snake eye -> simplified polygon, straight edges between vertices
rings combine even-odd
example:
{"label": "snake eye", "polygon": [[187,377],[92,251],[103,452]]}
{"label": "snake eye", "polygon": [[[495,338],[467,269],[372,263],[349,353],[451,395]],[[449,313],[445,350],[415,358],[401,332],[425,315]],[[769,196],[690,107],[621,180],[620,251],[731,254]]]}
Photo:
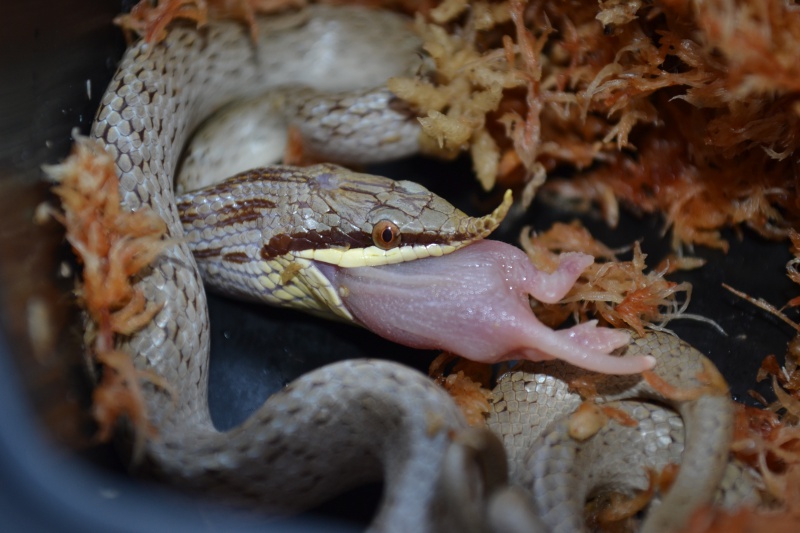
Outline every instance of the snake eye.
{"label": "snake eye", "polygon": [[375,246],[385,250],[393,248],[399,245],[401,238],[400,231],[396,224],[387,220],[382,220],[375,225],[372,232],[372,236]]}

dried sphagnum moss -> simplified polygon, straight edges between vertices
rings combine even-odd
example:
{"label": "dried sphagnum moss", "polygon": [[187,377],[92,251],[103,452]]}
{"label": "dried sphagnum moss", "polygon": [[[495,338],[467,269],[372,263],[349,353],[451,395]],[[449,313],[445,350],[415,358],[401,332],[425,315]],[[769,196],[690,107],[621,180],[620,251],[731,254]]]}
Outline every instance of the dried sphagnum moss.
{"label": "dried sphagnum moss", "polygon": [[134,36],[140,36],[149,43],[158,43],[166,37],[170,25],[177,20],[189,21],[201,29],[210,20],[230,19],[239,21],[247,25],[254,41],[258,38],[258,30],[255,20],[256,14],[268,14],[306,6],[307,0],[155,0],[140,0],[129,12],[118,15],[114,20],[115,24],[122,28],[127,40],[132,43]]}
{"label": "dried sphagnum moss", "polygon": [[84,138],[77,138],[71,155],[62,163],[44,169],[56,184],[52,190],[60,199],[62,212],[51,212],[66,227],[66,236],[82,266],[81,280],[76,287],[76,297],[91,321],[87,329],[86,343],[92,359],[101,369],[99,381],[93,393],[93,415],[98,425],[97,438],[102,441],[110,438],[119,419],[125,417],[131,424],[135,433],[134,460],[139,458],[146,437],[155,435],[149,422],[141,391],[141,382],[148,382],[170,391],[169,385],[159,376],[151,372],[136,369],[131,356],[116,347],[116,336],[132,334],[149,323],[161,308],[147,302],[143,294],[134,284],[135,277],[156,258],[170,241],[163,239],[167,226],[158,215],[146,209],[131,212],[121,206],[118,180],[113,159],[97,142]]}
{"label": "dried sphagnum moss", "polygon": [[[453,0],[434,7],[427,22],[416,22],[438,69],[434,82],[394,80],[391,88],[421,111],[430,151],[451,155],[458,150],[470,150],[480,183],[488,190],[498,179],[526,186],[526,201],[548,176],[580,171],[585,179],[568,185],[613,214],[619,200],[643,212],[664,212],[673,231],[675,247],[696,243],[725,249],[719,229],[744,224],[769,237],[783,237],[800,214],[794,182],[794,160],[800,141],[798,126],[800,71],[795,58],[800,44],[800,11],[783,1],[609,1],[469,2]],[[613,195],[595,196],[603,184]]]}
{"label": "dried sphagnum moss", "polygon": [[564,299],[557,304],[537,304],[535,310],[538,318],[551,327],[559,326],[570,317],[580,317],[582,322],[590,318],[598,318],[615,327],[627,327],[643,335],[647,326],[665,326],[671,319],[688,316],[685,312],[691,296],[691,285],[687,283],[676,283],[665,279],[666,267],[655,271],[647,269],[646,254],[642,253],[638,243],[634,243],[631,260],[625,261],[618,259],[617,253],[593,238],[578,222],[570,224],[557,223],[546,232],[533,233],[530,228],[524,228],[520,241],[535,267],[545,271],[552,271],[558,266],[558,254],[562,252],[582,252],[595,256],[596,262],[587,268]]}
{"label": "dried sphagnum moss", "polygon": [[[409,102],[423,115],[420,120],[424,134],[422,140],[423,151],[443,157],[450,157],[467,148],[471,151],[478,179],[487,190],[494,185],[500,154],[495,141],[486,129],[487,115],[497,109],[506,89],[520,86],[522,81],[509,69],[502,50],[497,50],[484,55],[477,50],[475,40],[479,31],[473,24],[459,32],[448,32],[443,26],[428,22],[418,15],[415,28],[424,40],[424,48],[435,65],[435,82],[416,78],[394,78],[389,80],[388,87],[401,98]],[[473,16],[483,31],[509,19],[509,12],[500,5],[494,7],[482,2],[472,13],[480,12]],[[461,2],[448,2],[433,10],[430,16],[441,24],[460,14],[465,4]]]}

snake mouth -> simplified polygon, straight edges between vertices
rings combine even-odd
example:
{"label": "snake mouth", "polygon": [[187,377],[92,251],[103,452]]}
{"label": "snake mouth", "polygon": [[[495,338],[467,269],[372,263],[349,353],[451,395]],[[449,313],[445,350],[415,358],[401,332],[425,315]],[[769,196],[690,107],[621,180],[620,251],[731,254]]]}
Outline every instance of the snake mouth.
{"label": "snake mouth", "polygon": [[558,358],[590,370],[616,374],[637,373],[652,367],[655,361],[648,357],[621,358],[608,353],[629,343],[629,335],[625,331],[596,327],[595,321],[556,332],[538,321],[531,309],[530,297],[552,304],[564,297],[580,275],[594,261],[590,255],[576,253],[563,253],[558,267],[552,274],[536,270],[522,250],[498,241],[480,240],[444,256],[375,267],[343,268],[321,263],[315,264],[334,289],[346,311],[359,323],[385,338],[414,348],[445,350],[478,361],[489,363],[517,359],[540,360]]}

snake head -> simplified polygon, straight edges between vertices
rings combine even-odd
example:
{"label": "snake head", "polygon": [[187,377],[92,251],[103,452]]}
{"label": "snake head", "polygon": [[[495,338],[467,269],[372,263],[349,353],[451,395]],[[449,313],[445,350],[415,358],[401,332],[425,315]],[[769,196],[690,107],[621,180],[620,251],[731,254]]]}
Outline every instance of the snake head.
{"label": "snake head", "polygon": [[506,215],[512,203],[512,191],[507,191],[502,203],[491,213],[482,217],[471,217],[417,183],[352,172],[336,165],[325,164],[303,169],[309,177],[309,187],[316,202],[315,213],[305,218],[306,225],[289,238],[277,237],[271,253],[277,254],[291,252],[294,256],[344,268],[368,266],[374,267],[447,254],[485,237],[495,230]]}
{"label": "snake head", "polygon": [[332,164],[322,164],[304,168],[279,166],[250,170],[217,184],[178,198],[177,205],[187,239],[196,255],[209,256],[235,252],[240,259],[242,246],[248,247],[247,258],[269,261],[284,257],[313,260],[344,268],[393,264],[411,260],[444,255],[487,236],[501,223],[512,203],[511,191],[507,191],[502,203],[491,213],[482,217],[470,217],[445,200],[416,183],[357,173]]}
{"label": "snake head", "polygon": [[357,267],[378,267],[448,254],[487,236],[498,226],[509,210],[512,200],[510,190],[498,208],[484,217],[470,217],[445,200],[416,183],[357,173],[331,163],[306,167],[275,166],[247,171],[220,183],[179,197],[177,204],[187,243],[194,253],[207,287],[249,298],[354,320],[327,276],[331,269],[349,269]]}

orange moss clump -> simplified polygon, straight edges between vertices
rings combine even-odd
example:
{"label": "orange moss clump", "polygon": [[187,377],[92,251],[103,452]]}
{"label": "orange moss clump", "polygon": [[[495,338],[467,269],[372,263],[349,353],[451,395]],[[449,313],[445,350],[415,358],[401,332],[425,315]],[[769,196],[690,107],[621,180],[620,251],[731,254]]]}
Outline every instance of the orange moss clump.
{"label": "orange moss clump", "polygon": [[800,71],[795,56],[800,44],[800,12],[782,0],[639,1],[565,2],[554,0],[527,3],[517,0],[502,2],[447,0],[432,10],[427,21],[417,23],[438,72],[433,82],[390,87],[418,107],[428,124],[423,128],[440,146],[471,151],[479,181],[489,189],[500,179],[504,187],[513,182],[525,187],[527,201],[550,175],[580,173],[581,179],[568,185],[572,193],[603,204],[612,215],[619,200],[641,211],[665,213],[676,246],[696,243],[725,249],[727,244],[717,230],[744,224],[769,237],[785,237],[787,229],[800,220],[800,204],[797,200],[794,163],[800,143]]}
{"label": "orange moss clump", "polygon": [[[253,40],[257,39],[258,30],[255,21],[256,14],[268,15],[308,5],[308,0],[140,0],[129,12],[118,15],[114,20],[115,24],[121,27],[129,44],[138,34],[148,43],[158,43],[166,37],[168,27],[173,21],[182,20],[195,24],[197,28],[201,28],[211,20],[230,19],[244,23],[250,30]],[[434,0],[323,0],[319,3],[335,5],[360,5],[368,7],[391,9],[410,14],[429,14],[438,2]]]}
{"label": "orange moss clump", "polygon": [[[492,373],[492,366],[467,360],[445,352],[441,354],[430,364],[428,374],[449,393],[464,415],[469,425],[475,427],[485,427],[485,415],[490,411],[489,399],[492,393],[488,388]],[[446,367],[454,361],[455,363],[450,371],[446,373]]]}
{"label": "orange moss clump", "polygon": [[77,284],[76,293],[79,303],[86,311],[91,322],[87,330],[87,343],[94,361],[102,366],[102,376],[94,392],[94,416],[99,426],[98,438],[104,440],[109,438],[118,419],[124,415],[131,421],[137,435],[136,451],[140,450],[145,436],[154,432],[147,420],[146,408],[142,400],[140,382],[145,380],[165,388],[169,388],[158,375],[135,369],[131,356],[115,348],[116,335],[130,335],[148,323],[160,308],[147,303],[142,293],[132,285],[132,279],[158,256],[169,241],[163,240],[166,230],[165,222],[154,213],[144,210],[130,212],[121,208],[118,183],[113,160],[97,143],[80,137],[74,145],[73,152],[62,164],[46,167],[45,171],[57,184],[52,190],[61,200],[62,212],[51,212],[66,228],[66,237],[82,265],[82,282]]}
{"label": "orange moss clump", "polygon": [[122,28],[129,43],[135,35],[140,35],[147,43],[158,43],[166,37],[168,27],[173,21],[180,20],[190,21],[199,28],[204,26],[209,20],[230,19],[241,21],[250,29],[253,39],[257,39],[257,27],[255,23],[256,13],[268,14],[306,5],[306,0],[156,0],[155,4],[148,0],[141,0],[129,12],[115,17],[114,23]]}
{"label": "orange moss clump", "polygon": [[156,43],[162,41],[167,36],[167,28],[172,21],[180,19],[194,22],[198,28],[204,26],[208,20],[208,6],[204,0],[174,0],[158,1],[154,4],[148,0],[142,0],[132,7],[130,13],[121,14],[114,18],[114,24],[121,27],[129,43],[134,40],[134,36],[139,35],[148,43]]}
{"label": "orange moss clump", "polygon": [[[536,267],[546,271],[554,269],[557,264],[559,252],[576,251],[590,254],[603,261],[597,261],[586,270],[566,297],[558,304],[537,304],[534,309],[538,318],[551,327],[558,326],[571,316],[578,316],[584,321],[591,314],[616,327],[630,327],[642,336],[647,325],[663,326],[672,318],[692,316],[685,313],[691,294],[691,285],[687,283],[675,283],[665,279],[666,268],[656,271],[646,272],[646,254],[642,253],[638,243],[634,243],[633,258],[629,261],[619,261],[614,252],[593,238],[585,228],[576,222],[572,224],[557,223],[548,231],[541,233],[532,233],[530,228],[525,228],[521,237],[522,246]],[[677,300],[680,293],[686,295],[682,303]]]}

